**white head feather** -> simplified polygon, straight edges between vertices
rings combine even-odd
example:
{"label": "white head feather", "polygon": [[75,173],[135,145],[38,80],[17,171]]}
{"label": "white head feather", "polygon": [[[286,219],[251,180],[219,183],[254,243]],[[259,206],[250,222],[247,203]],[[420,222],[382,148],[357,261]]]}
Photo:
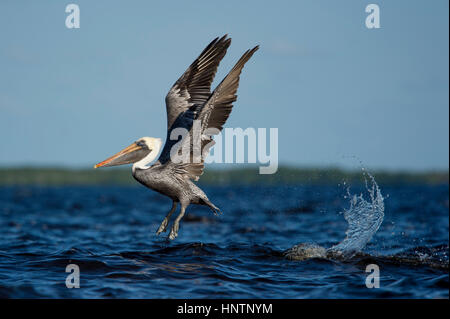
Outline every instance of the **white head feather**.
{"label": "white head feather", "polygon": [[132,168],[133,172],[137,169],[147,169],[151,166],[147,165],[152,162],[157,156],[158,155],[162,145],[162,140],[159,138],[147,137],[143,137],[141,138],[136,141],[144,142],[150,151],[146,156],[137,162],[133,164]]}

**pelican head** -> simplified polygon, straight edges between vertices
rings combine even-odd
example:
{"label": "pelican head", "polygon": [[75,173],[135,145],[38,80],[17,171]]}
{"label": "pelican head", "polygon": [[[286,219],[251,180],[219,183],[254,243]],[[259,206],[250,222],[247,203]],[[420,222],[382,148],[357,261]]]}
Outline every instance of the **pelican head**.
{"label": "pelican head", "polygon": [[115,166],[129,164],[133,164],[133,170],[136,168],[148,168],[146,165],[155,159],[158,154],[161,147],[162,143],[161,139],[157,138],[149,137],[142,137],[127,147],[116,154],[99,163],[94,166],[94,168]]}

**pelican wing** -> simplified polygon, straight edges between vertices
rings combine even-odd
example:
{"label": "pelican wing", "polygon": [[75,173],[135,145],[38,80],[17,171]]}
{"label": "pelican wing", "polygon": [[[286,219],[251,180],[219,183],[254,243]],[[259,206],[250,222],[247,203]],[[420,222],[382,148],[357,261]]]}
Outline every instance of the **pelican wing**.
{"label": "pelican wing", "polygon": [[[212,136],[218,134],[222,129],[224,124],[228,118],[233,106],[232,104],[237,98],[237,92],[241,72],[245,64],[260,47],[256,45],[253,49],[246,51],[230,72],[217,87],[203,106],[198,112],[196,119],[201,120],[201,134],[196,134],[192,132],[193,128],[191,128],[189,141],[186,139],[184,143],[190,142],[190,163],[178,164],[180,169],[184,172],[184,175],[196,181],[203,174],[204,164],[204,160],[209,153],[210,148],[214,145],[214,141],[212,140]],[[200,144],[201,152],[195,150]],[[198,138],[201,138],[201,143],[198,143]]]}
{"label": "pelican wing", "polygon": [[245,64],[259,48],[259,45],[250,50],[247,50],[229,73],[217,87],[200,112],[198,117],[202,122],[203,131],[209,128],[214,128],[218,130],[216,134],[222,130],[224,124],[228,118],[233,106],[232,103],[237,100],[237,95],[236,95],[239,84],[240,76],[242,70]]}
{"label": "pelican wing", "polygon": [[210,87],[215,75],[220,62],[224,56],[232,40],[225,35],[221,38],[214,39],[203,51],[200,55],[189,67],[181,77],[177,80],[168,93],[165,99],[166,103],[168,131],[172,129],[173,125],[179,118],[185,116],[185,111],[192,114],[186,114],[186,116],[193,116],[198,110],[207,100],[211,94]]}

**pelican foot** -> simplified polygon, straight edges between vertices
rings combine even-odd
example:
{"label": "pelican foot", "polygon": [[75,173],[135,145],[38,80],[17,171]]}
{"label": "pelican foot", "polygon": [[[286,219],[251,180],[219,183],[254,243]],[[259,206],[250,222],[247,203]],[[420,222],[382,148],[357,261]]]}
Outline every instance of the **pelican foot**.
{"label": "pelican foot", "polygon": [[170,240],[174,240],[178,235],[179,225],[178,223],[174,223],[172,227],[170,232],[169,237]]}
{"label": "pelican foot", "polygon": [[159,228],[156,233],[156,235],[160,235],[159,234],[166,231],[167,230],[167,226],[169,221],[168,218],[165,218],[162,222]]}
{"label": "pelican foot", "polygon": [[223,214],[221,210],[217,208],[217,209],[213,211],[215,216],[217,216],[217,217]]}

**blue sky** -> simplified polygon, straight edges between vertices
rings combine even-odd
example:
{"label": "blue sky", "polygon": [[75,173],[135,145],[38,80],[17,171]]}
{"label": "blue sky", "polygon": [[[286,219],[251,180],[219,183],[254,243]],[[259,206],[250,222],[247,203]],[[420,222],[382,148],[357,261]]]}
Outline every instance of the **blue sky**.
{"label": "blue sky", "polygon": [[[71,1],[79,5],[81,13],[81,29],[67,29],[65,7],[70,1],[0,1],[0,165],[42,165],[91,166],[142,136],[165,137],[166,124],[164,98],[169,88],[207,44],[215,37],[228,33],[233,41],[216,77],[216,85],[245,50],[259,44],[261,48],[244,69],[236,103],[226,127],[277,127],[279,131],[279,160],[281,164],[317,166],[340,165],[353,168],[360,161],[368,168],[427,170],[449,168],[449,100],[448,1],[233,1]],[[381,11],[381,29],[365,28],[365,6],[377,2]]]}

